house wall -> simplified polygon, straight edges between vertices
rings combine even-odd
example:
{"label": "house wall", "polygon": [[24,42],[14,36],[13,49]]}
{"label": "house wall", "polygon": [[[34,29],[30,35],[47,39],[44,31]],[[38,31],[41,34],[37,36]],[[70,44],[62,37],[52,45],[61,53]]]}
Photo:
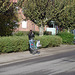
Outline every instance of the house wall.
{"label": "house wall", "polygon": [[19,25],[19,28],[18,26],[17,31],[28,31],[32,30],[35,31],[39,31],[39,27],[31,21],[29,20],[27,20],[27,28],[22,28],[22,21],[27,18],[23,15],[22,10],[21,8],[18,12]]}

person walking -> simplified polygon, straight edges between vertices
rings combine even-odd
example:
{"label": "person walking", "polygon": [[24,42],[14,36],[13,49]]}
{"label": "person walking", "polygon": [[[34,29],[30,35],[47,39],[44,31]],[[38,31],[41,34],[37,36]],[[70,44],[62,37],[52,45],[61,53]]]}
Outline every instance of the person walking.
{"label": "person walking", "polygon": [[[28,35],[29,40],[30,41],[33,41],[35,36],[34,35],[33,31],[31,29]],[[31,54],[32,52],[31,46],[29,41],[29,43],[29,50]]]}
{"label": "person walking", "polygon": [[31,29],[28,35],[30,41],[32,39],[33,40],[35,36],[34,35],[33,31]]}

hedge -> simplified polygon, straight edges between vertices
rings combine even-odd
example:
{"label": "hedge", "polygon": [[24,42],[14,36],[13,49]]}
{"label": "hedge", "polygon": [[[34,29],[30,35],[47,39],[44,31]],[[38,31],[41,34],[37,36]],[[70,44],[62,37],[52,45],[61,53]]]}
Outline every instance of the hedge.
{"label": "hedge", "polygon": [[34,38],[37,40],[40,40],[42,45],[42,47],[53,47],[58,46],[62,43],[62,39],[58,36],[54,36],[48,35],[49,36],[45,36],[39,37],[39,36]]}
{"label": "hedge", "polygon": [[[28,36],[12,36],[14,37],[11,36],[9,37],[0,37],[0,53],[7,53],[14,52],[25,51],[29,49],[29,45]],[[52,36],[48,35],[50,36],[43,36],[41,37],[37,36],[36,35],[35,40],[40,40],[40,41],[42,45],[42,47],[51,47],[58,46],[62,43],[62,39],[60,37],[56,36]]]}
{"label": "hedge", "polygon": [[74,36],[72,33],[65,32],[61,32],[57,35],[60,36],[62,39],[62,44],[73,44]]}

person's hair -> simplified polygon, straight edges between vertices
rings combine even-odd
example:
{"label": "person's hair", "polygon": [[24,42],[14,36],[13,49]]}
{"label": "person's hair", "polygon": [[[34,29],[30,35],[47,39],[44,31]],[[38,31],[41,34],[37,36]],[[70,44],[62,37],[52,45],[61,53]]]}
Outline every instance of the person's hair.
{"label": "person's hair", "polygon": [[30,30],[30,34],[32,34],[32,30]]}
{"label": "person's hair", "polygon": [[32,30],[29,31],[32,32]]}

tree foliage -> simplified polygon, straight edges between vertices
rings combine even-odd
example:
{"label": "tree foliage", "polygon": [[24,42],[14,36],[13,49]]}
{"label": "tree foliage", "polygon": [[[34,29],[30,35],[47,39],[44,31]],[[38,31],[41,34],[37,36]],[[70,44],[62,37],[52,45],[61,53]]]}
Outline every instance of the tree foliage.
{"label": "tree foliage", "polygon": [[[20,3],[18,3],[20,7],[22,7],[24,15],[29,19],[35,23],[39,26],[42,24],[40,23],[45,23],[45,22],[47,18],[47,12],[49,7],[51,3],[51,1],[49,0],[22,0],[22,2]],[[20,2],[20,1],[19,0],[19,2]]]}
{"label": "tree foliage", "polygon": [[21,3],[19,0],[19,3],[18,3],[20,7],[24,8],[23,9],[24,15],[31,20],[39,25],[41,24],[41,20],[44,22],[42,23],[46,23],[45,24],[49,21],[53,20],[57,22],[58,25],[65,28],[72,27],[72,28],[75,27],[75,11],[74,13],[75,9],[75,0],[59,0],[61,1],[57,0],[21,0]]}
{"label": "tree foliage", "polygon": [[13,3],[11,1],[11,4],[9,0],[0,0],[0,13],[3,12],[7,11],[11,6],[12,8]]}
{"label": "tree foliage", "polygon": [[47,23],[46,22],[48,15],[50,12],[48,12],[50,9],[50,5],[52,4],[51,0],[22,0],[21,3],[18,3],[20,7],[22,7],[24,15],[25,15],[27,19],[29,19],[35,23],[42,28],[40,31],[40,34],[43,35],[43,26]]}
{"label": "tree foliage", "polygon": [[74,13],[75,9],[75,0],[61,0],[61,3],[59,0],[55,0],[53,12],[54,16],[50,17],[50,20],[53,20],[57,22],[59,26],[63,27],[64,28],[75,28],[75,11]]}
{"label": "tree foliage", "polygon": [[[13,28],[17,26],[16,21],[18,21],[16,14],[14,12],[14,8],[12,4],[12,3],[9,2],[9,0],[1,0],[0,3],[0,7],[1,5],[0,10],[0,36],[4,36],[11,35],[13,30],[15,29]],[[12,6],[11,7],[11,5],[12,5]]]}

